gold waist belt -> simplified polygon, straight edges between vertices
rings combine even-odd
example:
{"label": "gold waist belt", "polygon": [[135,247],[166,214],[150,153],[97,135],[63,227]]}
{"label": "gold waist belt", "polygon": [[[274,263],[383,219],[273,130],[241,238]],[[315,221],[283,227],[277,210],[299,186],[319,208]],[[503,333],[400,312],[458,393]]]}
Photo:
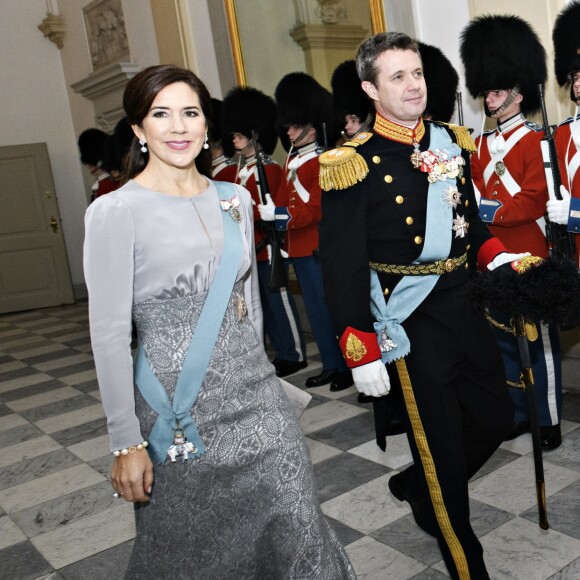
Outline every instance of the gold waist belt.
{"label": "gold waist belt", "polygon": [[406,275],[416,276],[434,274],[437,275],[442,275],[446,273],[452,272],[467,262],[467,252],[459,257],[436,261],[428,263],[407,265],[385,264],[374,262],[369,262],[370,268],[378,272],[390,274],[407,276]]}

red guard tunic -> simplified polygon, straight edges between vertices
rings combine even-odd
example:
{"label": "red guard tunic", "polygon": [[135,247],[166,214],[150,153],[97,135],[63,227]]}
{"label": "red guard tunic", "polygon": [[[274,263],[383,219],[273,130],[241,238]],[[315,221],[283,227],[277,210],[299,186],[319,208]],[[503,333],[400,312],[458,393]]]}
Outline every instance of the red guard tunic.
{"label": "red guard tunic", "polygon": [[284,249],[288,252],[290,258],[310,256],[319,247],[318,225],[322,217],[321,208],[321,189],[319,183],[319,153],[317,144],[313,143],[303,147],[285,163],[283,172],[284,177],[281,181],[275,201],[276,205],[276,227],[287,231]]}
{"label": "red guard tunic", "polygon": [[[256,157],[252,156],[246,160],[245,166],[241,168],[235,182],[246,188],[251,193],[253,205],[254,221],[255,226],[254,231],[254,237],[256,247],[264,238],[264,234],[261,227],[262,222],[258,211],[257,206],[262,203],[257,176]],[[270,190],[274,203],[276,203],[276,193],[279,187],[282,176],[282,169],[280,165],[264,154],[263,161],[269,190]],[[257,252],[257,260],[260,262],[268,261],[267,247],[265,246]]]}
{"label": "red guard tunic", "polygon": [[92,187],[92,196],[91,201],[93,201],[99,197],[106,194],[111,192],[119,188],[121,184],[120,182],[113,179],[109,173],[104,173],[99,176],[95,182]]}
{"label": "red guard tunic", "polygon": [[232,183],[236,183],[236,178],[238,170],[238,165],[222,155],[212,161],[212,165],[211,169],[212,173],[212,178],[217,181],[224,181]]}
{"label": "red guard tunic", "polygon": [[[559,166],[561,175],[562,183],[570,193],[572,197],[580,198],[580,151],[572,138],[572,128],[574,125],[574,132],[577,136],[577,141],[580,142],[580,119],[573,125],[573,117],[571,117],[558,126],[554,139],[557,152]],[[580,234],[575,235],[576,255],[576,264],[580,266]]]}
{"label": "red guard tunic", "polygon": [[480,217],[489,227],[491,233],[502,241],[509,251],[515,253],[528,252],[541,257],[548,257],[548,247],[542,227],[548,194],[540,145],[544,133],[529,123],[519,114],[500,125],[497,130],[485,133],[477,139],[478,153],[474,153],[471,158],[472,177],[476,191],[481,195],[480,208]]}

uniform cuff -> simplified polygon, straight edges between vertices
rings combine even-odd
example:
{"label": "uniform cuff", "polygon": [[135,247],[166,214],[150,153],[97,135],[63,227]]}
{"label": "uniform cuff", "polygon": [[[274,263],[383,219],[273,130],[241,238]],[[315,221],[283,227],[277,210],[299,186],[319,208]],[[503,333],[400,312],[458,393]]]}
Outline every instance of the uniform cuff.
{"label": "uniform cuff", "polygon": [[486,241],[479,249],[477,259],[478,269],[481,271],[486,271],[488,264],[500,253],[509,251],[498,238],[493,237]]}
{"label": "uniform cuff", "polygon": [[577,234],[580,233],[580,198],[570,198],[570,210],[568,222],[568,232]]}
{"label": "uniform cuff", "polygon": [[291,218],[290,214],[288,212],[288,208],[281,206],[277,206],[275,210],[275,226],[277,230],[283,231],[287,231],[289,222]]}
{"label": "uniform cuff", "polygon": [[373,332],[364,332],[351,327],[347,327],[339,341],[339,345],[341,349],[348,368],[354,368],[381,359],[381,352],[378,343],[376,334]]}

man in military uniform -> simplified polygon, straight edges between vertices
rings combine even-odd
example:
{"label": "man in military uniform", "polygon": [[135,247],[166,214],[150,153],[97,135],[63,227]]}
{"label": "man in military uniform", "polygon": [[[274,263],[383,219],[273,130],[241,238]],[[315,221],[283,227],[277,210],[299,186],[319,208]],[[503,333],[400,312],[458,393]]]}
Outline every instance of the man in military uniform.
{"label": "man in military uniform", "polygon": [[319,183],[319,161],[320,149],[317,140],[323,133],[325,123],[327,131],[332,132],[332,96],[312,77],[304,73],[289,73],[281,79],[275,91],[275,97],[279,111],[278,125],[292,145],[283,169],[283,177],[274,202],[257,206],[263,221],[274,221],[278,230],[285,232],[285,247],[289,261],[294,267],[310,323],[322,360],[322,372],[306,380],[306,387],[316,387],[329,384],[332,391],[340,391],[352,385],[352,377],[344,362],[332,325],[327,306],[324,300],[321,269],[317,255],[319,244],[318,228],[321,217],[321,189]]}
{"label": "man in military uniform", "polygon": [[562,200],[552,199],[547,203],[548,216],[551,221],[568,226],[568,231],[575,234],[576,256],[576,265],[580,267],[580,110],[580,39],[578,35],[580,28],[580,1],[576,0],[568,5],[559,15],[554,26],[553,37],[556,78],[560,86],[569,88],[571,100],[576,104],[575,113],[559,125],[554,138],[562,182],[561,190]]}
{"label": "man in military uniform", "polygon": [[331,85],[335,118],[341,135],[340,144],[353,138],[361,131],[367,131],[372,122],[373,110],[370,102],[361,87],[356,70],[355,60],[347,60],[337,66],[331,77]]}
{"label": "man in military uniform", "polygon": [[[491,233],[502,241],[510,252],[530,252],[542,258],[547,257],[549,252],[544,230],[544,218],[548,193],[540,142],[544,136],[542,128],[526,121],[525,116],[541,110],[537,85],[546,82],[547,72],[544,50],[537,36],[528,23],[516,16],[487,15],[474,19],[462,33],[461,55],[466,71],[466,85],[473,97],[483,96],[485,115],[497,121],[497,127],[476,139],[478,151],[471,156],[471,167],[474,184],[481,196],[480,217],[489,227]],[[560,422],[562,398],[560,346],[557,326],[536,323],[537,330],[529,342],[543,449],[554,449],[561,444]],[[519,351],[510,313],[490,311],[490,319],[503,355],[508,384],[515,407],[515,422],[509,440],[531,430]]]}
{"label": "man in military uniform", "polygon": [[[212,97],[212,117],[209,128],[208,135],[208,139],[212,157],[211,170],[213,179],[218,181],[235,182],[238,170],[238,166],[230,157],[235,153],[231,143],[226,142],[222,144],[221,115],[222,117],[222,101]],[[228,151],[228,156],[224,151],[224,145]]]}
{"label": "man in military uniform", "polygon": [[376,115],[372,131],[321,157],[321,181],[323,188],[320,246],[325,292],[344,356],[359,391],[379,397],[394,392],[374,403],[378,444],[385,450],[386,442],[380,423],[385,420],[386,402],[399,390],[404,401],[406,430],[415,464],[389,480],[389,487],[396,499],[409,501],[419,527],[436,537],[452,578],[488,579],[480,543],[472,529],[469,517],[468,481],[492,455],[512,426],[513,408],[506,389],[500,352],[483,314],[474,307],[467,293],[469,268],[491,268],[514,259],[481,222],[471,183],[467,149],[474,148],[467,130],[422,120],[427,94],[417,42],[402,33],[378,34],[361,44],[355,61],[363,88],[375,105]]}
{"label": "man in military uniform", "polygon": [[[285,377],[307,367],[305,342],[295,302],[287,288],[269,288],[271,271],[270,256],[271,248],[268,244],[265,228],[257,209],[262,200],[264,185],[259,183],[257,168],[257,156],[258,152],[264,167],[268,189],[275,195],[282,178],[282,168],[270,156],[275,149],[278,139],[274,126],[277,118],[277,108],[273,99],[255,88],[247,87],[236,87],[229,91],[223,100],[222,121],[222,142],[229,141],[244,164],[239,170],[234,182],[248,189],[252,196],[254,211],[254,232],[261,302],[263,311],[264,330],[275,353],[273,362],[278,377]],[[252,132],[254,133],[260,152],[255,151]]]}

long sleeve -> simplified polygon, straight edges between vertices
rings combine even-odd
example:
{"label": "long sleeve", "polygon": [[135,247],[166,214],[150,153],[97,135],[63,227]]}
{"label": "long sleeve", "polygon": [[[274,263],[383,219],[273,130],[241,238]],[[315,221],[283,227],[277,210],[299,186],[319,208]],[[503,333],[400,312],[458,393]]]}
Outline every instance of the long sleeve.
{"label": "long sleeve", "polygon": [[135,410],[133,378],[133,364],[130,347],[131,341],[134,270],[134,253],[135,235],[134,226],[130,210],[122,201],[106,195],[93,203],[87,210],[85,221],[84,266],[85,278],[89,294],[89,315],[92,345],[99,386],[106,415],[112,450],[136,444],[143,440]]}
{"label": "long sleeve", "polygon": [[238,185],[235,186],[244,209],[244,234],[246,239],[251,265],[249,273],[244,281],[244,297],[248,310],[248,315],[261,341],[263,341],[263,316],[259,292],[259,286],[256,256],[254,242],[254,227],[252,201],[250,192]]}

